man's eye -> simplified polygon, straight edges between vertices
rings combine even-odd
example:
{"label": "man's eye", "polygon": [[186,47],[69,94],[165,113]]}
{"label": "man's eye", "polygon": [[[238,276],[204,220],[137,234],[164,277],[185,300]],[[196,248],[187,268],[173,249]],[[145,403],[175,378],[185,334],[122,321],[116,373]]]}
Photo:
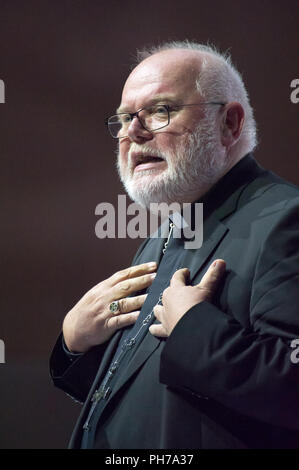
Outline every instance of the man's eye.
{"label": "man's eye", "polygon": [[167,114],[167,109],[163,106],[157,106],[156,108],[155,106],[154,112],[157,114]]}
{"label": "man's eye", "polygon": [[120,124],[123,124],[121,125],[131,122],[131,120],[132,120],[130,115],[129,114],[125,114],[127,115],[120,116],[119,120]]}

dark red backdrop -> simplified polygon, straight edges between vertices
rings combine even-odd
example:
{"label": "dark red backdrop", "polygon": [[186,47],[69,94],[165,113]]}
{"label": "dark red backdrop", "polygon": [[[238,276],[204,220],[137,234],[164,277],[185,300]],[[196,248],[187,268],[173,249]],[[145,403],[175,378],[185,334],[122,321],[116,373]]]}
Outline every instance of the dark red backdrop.
{"label": "dark red backdrop", "polygon": [[298,71],[295,46],[298,42],[298,0],[255,0],[250,2],[213,0],[152,0],[103,1],[97,0],[0,0],[0,77],[6,84],[6,104],[0,104],[1,125],[0,130],[2,233],[0,338],[6,342],[6,364],[0,364],[0,448],[44,448],[65,447],[79,407],[51,385],[48,375],[48,357],[66,311],[93,285],[118,269],[129,264],[139,240],[100,240],[95,237],[94,228],[97,218],[93,213],[97,204],[104,201],[116,203],[118,194],[124,193],[115,175],[114,143],[106,133],[103,121],[119,103],[121,89],[136,48],[164,40],[188,38],[202,42],[211,41],[223,50],[229,49],[247,84],[258,122],[260,143],[256,155],[261,164],[298,184],[297,130],[295,123],[299,108],[290,101],[290,83]]}

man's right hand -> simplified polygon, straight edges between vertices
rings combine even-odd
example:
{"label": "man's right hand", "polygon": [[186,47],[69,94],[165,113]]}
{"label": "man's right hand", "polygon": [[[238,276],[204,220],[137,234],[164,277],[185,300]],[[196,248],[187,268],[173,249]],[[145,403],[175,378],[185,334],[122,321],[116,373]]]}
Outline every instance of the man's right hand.
{"label": "man's right hand", "polygon": [[[63,334],[66,345],[71,352],[85,352],[93,346],[101,344],[108,340],[114,333],[118,329],[134,324],[138,317],[141,308],[146,298],[146,294],[133,297],[126,297],[136,292],[142,290],[151,285],[155,277],[155,272],[157,268],[157,263],[147,263],[128,268],[121,271],[117,272],[107,279],[96,285],[84,295],[74,307],[69,311],[64,320],[63,325]],[[119,311],[115,313],[111,312],[109,307],[111,302],[119,300]]]}

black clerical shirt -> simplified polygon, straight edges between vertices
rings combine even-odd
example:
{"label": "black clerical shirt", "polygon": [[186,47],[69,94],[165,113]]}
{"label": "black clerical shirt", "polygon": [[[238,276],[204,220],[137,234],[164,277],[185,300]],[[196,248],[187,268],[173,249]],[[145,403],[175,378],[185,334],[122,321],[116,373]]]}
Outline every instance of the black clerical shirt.
{"label": "black clerical shirt", "polygon": [[[148,331],[149,326],[155,321],[154,315],[150,315],[163,292],[169,285],[170,280],[175,271],[183,267],[183,260],[185,252],[184,245],[184,239],[181,235],[181,230],[175,227],[166,250],[160,262],[155,280],[152,284],[146,291],[148,295],[142,307],[139,317],[134,325],[124,329],[113,359],[102,382],[98,387],[93,396],[88,416],[83,427],[83,433],[82,437],[81,448],[94,448],[95,444],[97,427],[106,404],[106,400],[109,396],[113,388],[132,359],[136,351],[146,334],[150,334]],[[126,353],[122,355],[122,349],[126,349]]]}

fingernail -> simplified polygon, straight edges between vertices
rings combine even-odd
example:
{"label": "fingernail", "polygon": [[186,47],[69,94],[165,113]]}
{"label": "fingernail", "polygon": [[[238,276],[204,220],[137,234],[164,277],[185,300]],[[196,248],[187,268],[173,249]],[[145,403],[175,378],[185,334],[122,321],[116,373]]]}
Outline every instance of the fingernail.
{"label": "fingernail", "polygon": [[214,263],[212,265],[213,269],[217,269],[218,270],[223,271],[227,268],[226,267],[225,263],[222,262],[218,260],[219,261],[214,261]]}
{"label": "fingernail", "polygon": [[153,279],[156,277],[156,273],[154,273],[150,275],[150,278]]}
{"label": "fingernail", "polygon": [[157,263],[155,262],[150,262],[149,264],[148,262],[148,267],[152,268],[157,267]]}

